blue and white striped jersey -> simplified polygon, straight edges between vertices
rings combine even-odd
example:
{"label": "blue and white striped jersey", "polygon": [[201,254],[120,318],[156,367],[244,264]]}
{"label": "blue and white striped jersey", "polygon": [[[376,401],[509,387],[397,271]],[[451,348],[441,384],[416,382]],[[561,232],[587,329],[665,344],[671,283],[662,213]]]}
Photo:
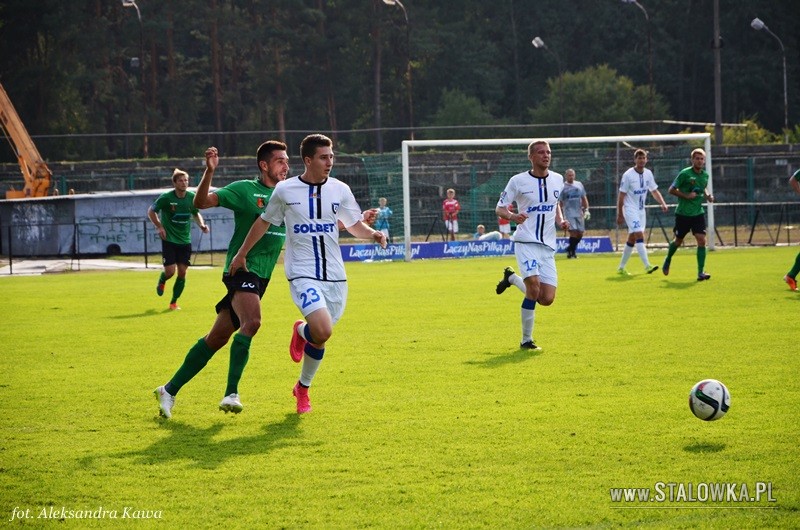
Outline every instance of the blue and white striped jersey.
{"label": "blue and white striped jersey", "polygon": [[555,216],[559,198],[564,186],[564,179],[561,174],[549,171],[547,177],[534,177],[529,170],[511,177],[497,204],[498,207],[507,207],[515,201],[518,206],[518,212],[527,214],[528,218],[524,223],[517,225],[513,238],[515,242],[544,244],[553,250],[557,250]]}
{"label": "blue and white striped jersey", "polygon": [[648,192],[653,192],[658,188],[651,170],[644,168],[643,173],[639,174],[633,166],[622,175],[620,183],[619,191],[626,194],[623,205],[623,209],[632,211],[639,210],[644,210]]}
{"label": "blue and white striped jersey", "polygon": [[362,213],[348,185],[331,176],[320,184],[310,184],[297,176],[278,183],[261,218],[268,222],[277,225],[285,222],[286,232],[286,248],[284,260],[284,268],[288,279],[307,278],[334,282],[347,281],[339,243],[339,219],[346,228],[362,220]]}

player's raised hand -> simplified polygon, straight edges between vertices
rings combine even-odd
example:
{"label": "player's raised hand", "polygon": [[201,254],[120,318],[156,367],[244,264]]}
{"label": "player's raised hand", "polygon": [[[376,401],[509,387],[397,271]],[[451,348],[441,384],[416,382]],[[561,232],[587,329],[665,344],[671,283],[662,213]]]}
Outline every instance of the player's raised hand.
{"label": "player's raised hand", "polygon": [[218,149],[215,147],[209,147],[205,152],[206,167],[211,170],[215,170],[218,165],[219,161],[218,154]]}

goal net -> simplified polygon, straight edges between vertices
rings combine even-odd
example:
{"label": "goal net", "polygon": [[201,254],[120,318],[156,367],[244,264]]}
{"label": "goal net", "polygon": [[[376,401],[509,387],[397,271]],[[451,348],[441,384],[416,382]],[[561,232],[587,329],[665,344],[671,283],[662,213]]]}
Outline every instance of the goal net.
{"label": "goal net", "polygon": [[[487,231],[497,230],[497,220],[494,211],[499,196],[511,176],[530,168],[526,147],[535,139],[509,139],[435,140],[405,140],[400,153],[364,157],[363,162],[369,181],[369,204],[375,207],[382,196],[393,213],[388,222],[391,242],[405,245],[404,260],[412,260],[411,241],[443,241],[447,235],[442,216],[442,203],[448,189],[454,189],[460,205],[458,239],[470,239],[478,224],[484,224]],[[587,225],[587,235],[609,235],[613,241],[627,237],[626,228],[616,226],[616,203],[619,180],[623,172],[633,166],[633,151],[640,147],[648,152],[648,167],[653,171],[660,190],[668,204],[674,205],[678,199],[667,194],[667,189],[681,169],[689,166],[691,150],[701,146],[706,152],[706,169],[711,177],[710,133],[557,138],[542,138],[549,142],[553,152],[550,167],[561,175],[569,168],[576,170],[576,179],[585,185],[592,215]],[[668,244],[674,219],[674,208],[664,215],[651,198],[648,210],[647,244],[656,246]],[[709,248],[714,248],[714,205],[708,204],[707,211]],[[707,191],[712,192],[713,184],[710,177]]]}

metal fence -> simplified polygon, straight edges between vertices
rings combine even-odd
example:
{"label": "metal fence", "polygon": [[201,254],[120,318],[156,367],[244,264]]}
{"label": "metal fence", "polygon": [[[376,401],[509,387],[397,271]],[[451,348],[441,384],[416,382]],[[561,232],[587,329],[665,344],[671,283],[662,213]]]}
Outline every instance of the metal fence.
{"label": "metal fence", "polygon": [[[146,265],[152,264],[159,267],[161,247],[158,235],[150,223],[140,217],[83,223],[9,224],[0,228],[0,246],[7,249],[7,274],[14,274],[14,264],[32,257],[56,257],[73,260],[90,257],[130,254],[141,256]],[[714,205],[714,241],[716,246],[728,247],[800,245],[800,202],[768,202],[762,203],[742,202],[738,203],[719,203]],[[211,229],[206,237],[193,228],[193,246],[195,257],[203,265],[214,265],[214,253],[227,251],[228,237],[223,237],[223,227],[232,226],[233,216],[218,216],[205,218]],[[607,206],[592,208],[593,216],[587,224],[587,236],[608,236],[617,250],[623,246],[627,236],[625,228],[616,225],[616,208]],[[672,239],[673,213],[663,213],[654,205],[648,210],[648,225],[646,229],[646,242],[649,248],[665,248]],[[418,240],[440,237],[427,219],[420,219],[420,230],[413,235]],[[32,240],[47,241],[51,249],[54,237],[58,239],[57,252],[49,254],[41,252],[42,248],[33,248],[28,244]],[[692,246],[694,242],[690,236],[686,241],[687,246]],[[21,245],[19,241],[27,241],[26,245]]]}

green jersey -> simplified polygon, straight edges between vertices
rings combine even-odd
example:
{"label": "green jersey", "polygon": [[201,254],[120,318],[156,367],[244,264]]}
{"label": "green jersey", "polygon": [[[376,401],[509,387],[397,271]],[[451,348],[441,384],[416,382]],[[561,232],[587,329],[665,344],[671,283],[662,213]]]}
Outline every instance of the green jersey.
{"label": "green jersey", "polygon": [[186,191],[184,198],[179,198],[176,194],[174,189],[159,196],[155,201],[152,206],[153,211],[159,216],[166,233],[166,241],[176,244],[184,245],[191,244],[191,224],[193,216],[198,213],[198,209],[194,207],[193,202],[195,193]]}
{"label": "green jersey", "polygon": [[705,211],[702,205],[705,199],[705,191],[708,183],[709,175],[704,169],[698,174],[691,166],[682,170],[675,179],[671,186],[685,194],[690,194],[693,190],[698,195],[693,199],[689,199],[679,198],[675,214],[686,216],[696,216],[704,214]]}
{"label": "green jersey", "polygon": [[[264,210],[274,190],[264,185],[259,179],[237,181],[215,191],[218,198],[220,206],[232,210],[234,214],[234,232],[229,244],[224,270],[226,274],[231,261],[240,248],[253,224]],[[262,278],[269,279],[283,247],[285,236],[285,227],[281,226],[270,225],[268,231],[252,248],[248,254],[246,264],[249,271]]]}

